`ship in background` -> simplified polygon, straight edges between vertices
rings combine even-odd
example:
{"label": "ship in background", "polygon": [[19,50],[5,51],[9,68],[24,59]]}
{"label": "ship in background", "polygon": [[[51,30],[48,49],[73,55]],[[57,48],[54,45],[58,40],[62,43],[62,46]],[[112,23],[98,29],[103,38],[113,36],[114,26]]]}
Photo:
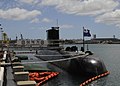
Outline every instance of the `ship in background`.
{"label": "ship in background", "polygon": [[92,52],[90,51],[85,51],[84,53],[84,50],[78,51],[78,48],[76,46],[68,47],[65,49],[64,48],[60,46],[59,39],[59,27],[53,27],[45,32],[47,32],[47,34],[48,46],[45,48],[37,50],[36,54],[35,56],[40,59],[47,61],[51,63],[68,72],[72,74],[82,75],[90,77],[96,76],[104,73],[108,71],[107,70],[104,64],[104,62],[99,59],[95,57],[94,56]]}

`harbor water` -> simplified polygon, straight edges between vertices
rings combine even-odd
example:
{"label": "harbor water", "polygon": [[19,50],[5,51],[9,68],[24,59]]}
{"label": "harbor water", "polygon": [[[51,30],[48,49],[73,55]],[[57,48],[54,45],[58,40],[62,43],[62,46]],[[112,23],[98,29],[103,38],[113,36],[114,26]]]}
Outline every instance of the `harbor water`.
{"label": "harbor water", "polygon": [[102,45],[100,44],[98,45],[90,45],[89,47],[97,56],[98,57],[103,60],[107,68],[110,72],[110,75],[106,76],[108,77],[105,77],[96,83],[94,86],[120,86],[120,80],[119,82],[120,78],[120,45],[118,44],[102,44]]}
{"label": "harbor water", "polygon": [[[110,71],[110,75],[107,76],[94,81],[91,83],[87,85],[90,86],[120,86],[120,80],[119,82],[120,78],[120,45],[118,44],[90,44],[88,47],[90,48],[88,49],[94,52],[94,56],[97,58],[99,58],[104,61],[104,65],[105,64],[108,71]],[[85,77],[76,76],[72,75],[65,71],[55,66],[50,64],[51,63],[47,63],[45,64],[41,64],[39,65],[43,65],[55,71],[59,71],[60,72],[59,76],[56,77],[52,79],[48,82],[43,85],[44,86],[78,86],[83,82],[84,78]],[[75,45],[64,45],[65,47],[70,46],[77,46],[80,50],[80,47],[83,45],[77,44]],[[75,70],[70,70],[73,71]]]}
{"label": "harbor water", "polygon": [[[110,75],[109,75],[106,77],[104,77],[89,84],[88,86],[120,86],[120,45],[118,44],[91,44],[87,47],[89,47],[89,50],[93,51],[96,57],[97,57],[104,61],[105,64],[107,69],[108,69],[109,72],[110,70]],[[75,45],[78,46],[79,48],[83,45]],[[68,46],[70,45],[65,45]],[[77,85],[72,85],[75,86]]]}

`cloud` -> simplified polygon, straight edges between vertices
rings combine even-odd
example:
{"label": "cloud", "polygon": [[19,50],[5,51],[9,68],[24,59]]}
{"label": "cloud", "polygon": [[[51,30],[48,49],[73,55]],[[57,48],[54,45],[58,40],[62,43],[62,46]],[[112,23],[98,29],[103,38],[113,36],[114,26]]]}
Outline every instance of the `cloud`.
{"label": "cloud", "polygon": [[31,19],[37,17],[39,15],[41,15],[41,12],[37,10],[27,11],[29,10],[23,9],[17,7],[15,8],[11,8],[6,10],[0,9],[0,18],[11,20],[20,20]]}
{"label": "cloud", "polygon": [[55,6],[56,9],[64,13],[70,14],[81,15],[96,15],[106,12],[110,11],[116,8],[119,4],[119,2],[112,0],[42,0],[41,3],[41,5],[46,6]]}
{"label": "cloud", "polygon": [[[118,17],[117,13],[119,13],[119,10],[115,10],[120,4],[119,0],[14,0],[12,1],[6,0],[0,2],[5,2],[1,4],[3,5],[1,6],[7,7],[7,5],[4,3],[8,3],[12,5],[17,6],[22,3],[30,4],[31,5],[39,7],[38,6],[38,5],[45,7],[45,6],[49,6],[53,7],[58,11],[63,13],[77,15],[81,16],[82,15],[95,16],[94,19],[96,16],[95,22],[101,23],[112,24],[117,25],[115,26],[120,26],[119,24],[120,24],[119,18],[115,18],[114,16],[116,15]],[[31,19],[31,21],[29,22],[34,23],[44,22],[48,23],[52,21],[51,20],[47,18],[41,19],[41,20],[36,17],[39,15],[41,15],[41,12],[37,10],[32,10],[30,11],[26,9],[17,8],[19,7],[13,8],[14,7],[10,8],[8,7],[7,10],[0,9],[0,18],[7,19],[16,20],[20,20]],[[69,27],[69,25],[67,26],[68,25],[64,26],[65,28]],[[21,5],[18,7],[22,6],[24,5]],[[113,11],[114,10],[116,11]]]}
{"label": "cloud", "polygon": [[42,21],[42,22],[49,23],[53,21],[47,18],[43,18]]}
{"label": "cloud", "polygon": [[21,6],[21,4],[17,1],[19,0],[0,0],[0,9],[6,9],[13,8],[17,6]]}
{"label": "cloud", "polygon": [[43,22],[44,23],[49,23],[53,21],[47,18],[44,18],[41,20],[37,18],[35,18],[31,20],[30,23],[39,23]]}
{"label": "cloud", "polygon": [[73,28],[74,26],[73,25],[65,24],[64,25],[60,25],[60,28],[67,29]]}
{"label": "cloud", "polygon": [[[95,22],[110,24],[113,24],[120,27],[120,18],[119,14],[120,14],[119,10],[116,10],[114,13],[113,10],[114,10],[120,5],[120,1],[119,3],[118,0],[42,0],[40,4],[44,6],[54,6],[58,11],[69,14],[77,15],[81,16],[82,14],[82,16],[86,15],[91,16],[95,16],[94,19],[96,16]],[[66,25],[62,27],[68,28],[71,26],[68,25]]]}
{"label": "cloud", "polygon": [[[40,4],[44,6],[44,5],[47,6],[52,6],[61,4],[63,1],[64,0],[42,0]],[[67,1],[69,0],[66,0],[63,2]]]}
{"label": "cloud", "polygon": [[97,19],[95,21],[98,23],[103,23],[111,25],[112,24],[113,25],[117,25],[115,26],[120,27],[120,9],[117,9],[117,10],[109,12],[106,13],[95,18]]}
{"label": "cloud", "polygon": [[18,1],[24,3],[29,4],[36,4],[40,1],[38,0],[20,0]]}
{"label": "cloud", "polygon": [[30,23],[39,23],[41,21],[37,18],[35,18],[31,20]]}

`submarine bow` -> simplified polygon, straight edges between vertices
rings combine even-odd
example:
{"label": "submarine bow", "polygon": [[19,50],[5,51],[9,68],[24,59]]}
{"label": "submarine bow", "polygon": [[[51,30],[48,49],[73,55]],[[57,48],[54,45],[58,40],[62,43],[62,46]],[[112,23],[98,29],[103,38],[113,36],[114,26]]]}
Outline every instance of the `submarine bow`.
{"label": "submarine bow", "polygon": [[107,72],[107,70],[105,66],[103,61],[98,58],[94,57],[86,57],[79,60],[79,65],[80,65],[82,70],[83,70],[86,75],[90,75],[92,76],[95,75],[93,76],[99,75],[103,73]]}

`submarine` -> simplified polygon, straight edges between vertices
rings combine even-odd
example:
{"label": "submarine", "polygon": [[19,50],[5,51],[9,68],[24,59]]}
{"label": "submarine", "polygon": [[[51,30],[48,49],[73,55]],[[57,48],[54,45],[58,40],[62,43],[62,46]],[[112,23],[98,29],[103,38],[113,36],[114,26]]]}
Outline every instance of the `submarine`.
{"label": "submarine", "polygon": [[52,64],[59,67],[59,68],[63,69],[69,73],[72,74],[82,75],[91,77],[96,76],[97,76],[106,72],[107,72],[107,70],[105,66],[104,62],[97,57],[94,57],[93,53],[91,51],[87,51],[83,52],[83,47],[81,51],[78,51],[78,48],[75,46],[70,47],[66,47],[66,49],[65,49],[62,47],[60,47],[59,43],[58,39],[59,41],[59,27],[53,27],[45,32],[47,32],[47,39],[49,43],[47,48],[43,48],[38,50],[37,51],[35,55],[36,57],[45,61],[47,61]]}

